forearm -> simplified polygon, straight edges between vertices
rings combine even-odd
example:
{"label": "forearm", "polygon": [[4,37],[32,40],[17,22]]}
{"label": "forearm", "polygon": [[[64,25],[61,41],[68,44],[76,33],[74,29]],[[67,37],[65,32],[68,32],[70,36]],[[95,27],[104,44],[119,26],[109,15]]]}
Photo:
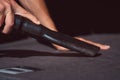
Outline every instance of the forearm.
{"label": "forearm", "polygon": [[44,0],[20,0],[20,2],[24,8],[25,8],[31,12],[33,14],[40,20],[41,24],[52,30],[57,31],[57,30],[53,21],[52,20],[50,16],[47,8]]}

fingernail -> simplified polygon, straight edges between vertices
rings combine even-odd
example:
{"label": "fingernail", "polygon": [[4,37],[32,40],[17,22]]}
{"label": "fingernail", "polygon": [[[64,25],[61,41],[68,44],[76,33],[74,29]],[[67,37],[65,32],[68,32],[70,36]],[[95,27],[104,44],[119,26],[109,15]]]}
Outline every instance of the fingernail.
{"label": "fingernail", "polygon": [[108,45],[104,46],[108,49],[111,47]]}
{"label": "fingernail", "polygon": [[2,33],[7,34],[8,34],[8,32],[3,30]]}
{"label": "fingernail", "polygon": [[2,32],[2,33],[7,34],[8,34],[12,31],[10,30],[5,30],[5,28]]}
{"label": "fingernail", "polygon": [[40,21],[36,21],[36,24],[40,24]]}

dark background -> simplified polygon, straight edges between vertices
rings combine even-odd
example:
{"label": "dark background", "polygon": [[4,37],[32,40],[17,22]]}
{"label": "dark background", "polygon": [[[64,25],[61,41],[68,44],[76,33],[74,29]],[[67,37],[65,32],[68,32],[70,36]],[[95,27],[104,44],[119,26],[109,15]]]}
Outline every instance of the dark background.
{"label": "dark background", "polygon": [[57,25],[58,29],[62,32],[69,34],[83,34],[100,33],[118,33],[120,32],[119,28],[120,24],[119,25],[120,17],[120,13],[119,2],[115,1],[96,0],[95,0],[46,0],[48,8],[49,8],[49,12],[50,12],[52,17],[54,21]]}

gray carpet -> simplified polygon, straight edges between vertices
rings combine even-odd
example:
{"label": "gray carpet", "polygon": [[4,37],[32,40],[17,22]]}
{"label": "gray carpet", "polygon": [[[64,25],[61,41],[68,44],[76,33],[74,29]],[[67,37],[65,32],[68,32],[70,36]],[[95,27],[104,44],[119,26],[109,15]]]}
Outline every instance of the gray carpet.
{"label": "gray carpet", "polygon": [[0,73],[0,80],[120,80],[120,52],[119,54],[120,48],[120,34],[92,34],[94,35],[83,36],[84,38],[92,40],[97,42],[104,43],[111,45],[111,49],[107,51],[101,51],[98,53],[102,54],[95,57],[88,57],[75,54],[76,52],[69,51],[69,52],[58,51],[52,48],[38,42],[34,39],[32,38],[28,38],[21,40],[16,41],[2,44],[0,46],[0,68],[7,68],[15,66],[26,66],[34,68],[37,68],[38,70],[34,72],[26,73],[15,75],[6,74]]}

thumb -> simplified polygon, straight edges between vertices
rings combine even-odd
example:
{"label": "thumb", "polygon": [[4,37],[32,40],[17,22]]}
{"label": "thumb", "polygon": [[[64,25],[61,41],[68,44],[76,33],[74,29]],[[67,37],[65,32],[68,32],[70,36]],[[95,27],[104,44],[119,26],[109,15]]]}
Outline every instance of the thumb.
{"label": "thumb", "polygon": [[36,17],[26,10],[20,6],[14,1],[16,0],[10,0],[11,2],[11,4],[13,8],[14,13],[16,14],[27,18],[33,22],[37,24],[40,24],[40,22]]}

